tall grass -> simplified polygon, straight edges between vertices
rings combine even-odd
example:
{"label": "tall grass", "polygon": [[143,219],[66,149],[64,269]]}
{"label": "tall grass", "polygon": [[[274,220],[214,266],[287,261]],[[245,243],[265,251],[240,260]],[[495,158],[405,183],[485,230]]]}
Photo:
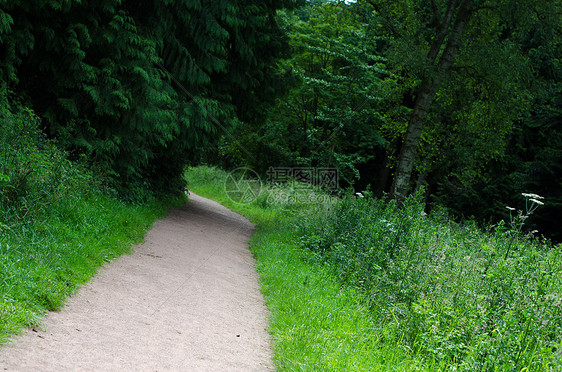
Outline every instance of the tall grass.
{"label": "tall grass", "polygon": [[452,222],[442,215],[424,216],[422,204],[413,197],[408,200],[403,208],[368,197],[357,199],[348,196],[340,202],[328,216],[301,221],[299,233],[302,244],[330,266],[341,281],[367,295],[373,321],[380,327],[384,327],[388,342],[424,361],[425,366],[437,369],[517,371],[526,370],[542,371],[562,369],[562,305],[562,246],[553,247],[538,239],[532,240],[501,224],[489,232],[483,232],[475,224],[467,223],[461,226]]}
{"label": "tall grass", "polygon": [[92,277],[100,265],[130,250],[131,245],[140,241],[153,221],[165,214],[166,207],[182,201],[177,199],[164,202],[153,200],[149,203],[135,205],[122,202],[109,195],[96,177],[82,166],[67,160],[65,155],[41,133],[38,120],[30,110],[16,106],[11,108],[5,99],[0,112],[0,344],[26,326],[39,326],[44,311],[60,309],[68,295],[72,294],[78,286]]}

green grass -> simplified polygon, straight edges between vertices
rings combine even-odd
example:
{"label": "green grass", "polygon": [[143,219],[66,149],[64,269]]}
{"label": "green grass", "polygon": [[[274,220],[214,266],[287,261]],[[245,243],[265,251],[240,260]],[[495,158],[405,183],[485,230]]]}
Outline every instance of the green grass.
{"label": "green grass", "polygon": [[226,171],[199,166],[186,174],[192,191],[220,202],[257,223],[257,229],[251,241],[251,249],[256,258],[262,288],[271,316],[269,329],[273,340],[276,368],[281,371],[407,371],[411,370],[506,371],[553,371],[562,369],[562,312],[560,292],[562,285],[562,245],[554,247],[539,239],[531,239],[501,224],[485,233],[472,223],[455,224],[442,214],[426,216],[415,197],[408,200],[403,209],[372,198],[346,198],[321,204],[270,203],[267,195],[276,192],[294,192],[294,187],[267,189],[251,204],[239,204],[229,199],[225,192]]}
{"label": "green grass", "polygon": [[562,345],[562,313],[560,291],[562,287],[562,245],[553,247],[546,241],[522,235],[516,227],[511,229],[501,224],[487,232],[482,231],[475,223],[455,224],[442,215],[425,216],[422,205],[412,196],[401,209],[394,204],[366,197],[361,199],[345,198],[337,204],[329,215],[304,221],[299,232],[304,246],[331,267],[342,283],[359,290],[368,297],[373,321],[382,326],[386,323],[390,342],[395,342],[433,369],[507,371],[548,371],[562,368],[560,349]]}
{"label": "green grass", "polygon": [[289,226],[280,227],[278,220],[265,228],[262,224],[251,241],[251,248],[258,262],[257,269],[260,274],[262,289],[268,307],[271,313],[270,330],[274,344],[276,367],[281,371],[345,371],[406,370],[410,368],[405,363],[407,356],[393,345],[386,345],[380,342],[384,336],[371,321],[368,308],[362,295],[350,287],[342,287],[328,268],[321,265],[295,243],[296,239]]}
{"label": "green grass", "polygon": [[28,224],[10,227],[5,226],[0,235],[0,344],[24,327],[39,326],[43,314],[48,310],[59,310],[67,298],[83,283],[87,282],[96,272],[100,266],[120,255],[129,252],[133,244],[141,242],[146,232],[155,220],[164,216],[167,208],[172,205],[172,201],[162,202],[153,201],[144,205],[133,205],[124,203],[101,193],[94,193],[81,196],[51,207],[45,215]]}

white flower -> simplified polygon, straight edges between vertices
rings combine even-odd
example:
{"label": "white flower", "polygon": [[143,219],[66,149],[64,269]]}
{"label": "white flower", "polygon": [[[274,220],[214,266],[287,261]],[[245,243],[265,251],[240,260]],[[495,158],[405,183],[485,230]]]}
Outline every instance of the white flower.
{"label": "white flower", "polygon": [[507,209],[511,211],[515,211],[515,208],[509,207],[511,206],[506,206],[506,210]]}
{"label": "white flower", "polygon": [[529,199],[530,201],[539,205],[544,205],[544,203],[536,199]]}
{"label": "white flower", "polygon": [[538,195],[533,193],[522,193],[522,197],[523,196],[527,198],[538,199],[536,200],[540,199],[544,199],[544,197]]}

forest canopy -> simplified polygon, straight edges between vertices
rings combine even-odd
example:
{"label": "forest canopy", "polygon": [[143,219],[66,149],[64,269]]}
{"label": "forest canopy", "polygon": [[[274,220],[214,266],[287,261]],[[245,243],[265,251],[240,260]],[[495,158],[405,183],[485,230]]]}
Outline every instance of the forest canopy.
{"label": "forest canopy", "polygon": [[545,206],[539,215],[533,215],[526,224],[560,241],[559,223],[562,219],[562,120],[561,49],[562,1],[531,0],[523,2],[506,0],[454,1],[369,0],[353,2],[337,1],[308,1],[306,7],[278,13],[279,22],[289,34],[292,54],[281,67],[293,79],[289,93],[271,108],[265,124],[238,126],[237,139],[255,155],[247,158],[227,137],[224,156],[236,165],[246,164],[262,171],[271,165],[311,167],[334,166],[340,170],[341,178],[358,191],[368,186],[379,196],[385,194],[399,200],[409,193],[423,189],[430,206],[445,206],[458,218],[476,217],[481,221],[509,219],[508,205],[523,209],[524,197],[520,194],[532,192],[545,197]]}
{"label": "forest canopy", "polygon": [[507,206],[523,209],[523,193],[535,193],[545,197],[545,207],[526,224],[558,240],[562,208],[562,82],[561,52],[562,2],[541,0],[412,0],[216,1],[39,0],[32,3],[0,0],[0,83],[7,102],[30,108],[41,118],[41,129],[75,160],[81,159],[124,196],[150,192],[176,192],[184,188],[181,176],[187,164],[212,163],[228,168],[247,166],[264,175],[270,167],[337,167],[342,187],[352,186],[356,191],[370,188],[376,195],[401,200],[410,193],[422,190],[429,207],[444,206],[458,219],[474,217],[484,222],[510,218]]}
{"label": "forest canopy", "polygon": [[278,8],[295,6],[298,1],[135,1],[113,0],[84,1],[70,0],[43,0],[28,2],[1,0],[0,6],[0,78],[5,90],[9,91],[12,100],[18,100],[30,107],[41,117],[44,131],[76,159],[82,154],[104,177],[111,178],[113,186],[123,190],[146,189],[167,192],[183,188],[181,177],[185,165],[197,161],[206,148],[211,147],[239,115],[248,121],[257,120],[262,106],[274,97],[278,84],[276,62],[286,49],[286,41],[273,16]]}

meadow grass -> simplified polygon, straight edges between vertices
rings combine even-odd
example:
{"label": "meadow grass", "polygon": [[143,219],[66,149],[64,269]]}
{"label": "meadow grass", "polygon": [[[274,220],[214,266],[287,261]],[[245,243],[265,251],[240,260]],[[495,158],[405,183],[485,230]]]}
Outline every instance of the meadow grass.
{"label": "meadow grass", "polygon": [[423,205],[414,197],[407,200],[403,208],[370,197],[350,198],[318,204],[268,203],[267,193],[283,191],[281,187],[267,188],[252,203],[240,204],[230,199],[225,192],[226,172],[214,168],[200,167],[188,171],[187,178],[193,191],[221,202],[257,223],[257,229],[251,241],[251,249],[256,258],[263,292],[271,314],[270,329],[274,347],[276,368],[281,371],[393,371],[423,370],[494,371],[553,371],[561,369],[562,301],[560,290],[562,286],[562,246],[553,247],[547,241],[522,235],[519,229],[501,225],[483,231],[471,222],[460,225],[453,222],[443,213],[428,216],[423,213]]}
{"label": "meadow grass", "polygon": [[538,371],[560,370],[562,366],[560,350],[562,343],[562,318],[560,290],[562,286],[562,246],[551,246],[548,241],[523,235],[519,228],[507,228],[503,223],[484,232],[471,221],[458,225],[442,214],[428,216],[423,213],[423,205],[413,196],[399,209],[394,202],[388,203],[369,197],[359,199],[348,197],[341,200],[325,218],[314,218],[302,222],[299,231],[303,248],[312,251],[328,264],[342,283],[359,290],[368,297],[371,317],[376,324],[388,324],[389,333],[388,342],[394,342],[408,350],[427,366],[437,370]]}

